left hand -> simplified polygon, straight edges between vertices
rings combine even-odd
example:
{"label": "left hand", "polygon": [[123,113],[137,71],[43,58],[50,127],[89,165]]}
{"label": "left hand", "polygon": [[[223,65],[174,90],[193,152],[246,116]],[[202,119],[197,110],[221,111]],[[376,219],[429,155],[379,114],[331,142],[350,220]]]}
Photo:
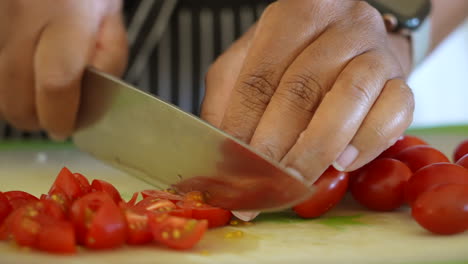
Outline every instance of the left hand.
{"label": "left hand", "polygon": [[305,178],[311,184],[332,164],[339,170],[352,171],[369,162],[396,141],[411,123],[414,106],[413,94],[405,83],[403,71],[399,61],[388,43],[388,38],[382,18],[378,12],[364,1],[342,0],[315,1],[307,0],[279,0],[268,7],[256,25],[233,45],[213,64],[206,77],[206,95],[202,109],[202,117],[214,125],[248,143],[258,150]]}

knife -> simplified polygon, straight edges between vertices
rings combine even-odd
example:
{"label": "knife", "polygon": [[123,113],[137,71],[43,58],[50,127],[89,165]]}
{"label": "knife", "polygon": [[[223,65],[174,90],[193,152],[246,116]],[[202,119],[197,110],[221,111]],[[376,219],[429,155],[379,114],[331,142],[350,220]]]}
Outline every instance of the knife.
{"label": "knife", "polygon": [[248,211],[252,210],[269,211],[280,210],[291,206],[307,198],[313,190],[305,185],[303,181],[291,174],[276,162],[269,159],[242,142],[192,115],[149,94],[135,88],[121,80],[92,68],[85,71],[82,83],[82,92],[77,120],[77,129],[71,138],[78,149],[91,155],[103,162],[128,173],[158,188],[172,188],[179,192],[184,193],[195,190],[203,192],[209,204],[235,211]]}

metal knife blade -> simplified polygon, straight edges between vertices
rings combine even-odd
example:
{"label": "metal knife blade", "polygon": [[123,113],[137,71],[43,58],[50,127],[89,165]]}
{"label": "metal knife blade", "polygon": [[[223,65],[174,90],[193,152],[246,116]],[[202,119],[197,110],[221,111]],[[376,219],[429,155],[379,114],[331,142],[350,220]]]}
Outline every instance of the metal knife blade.
{"label": "metal knife blade", "polygon": [[82,85],[82,94],[77,123],[77,130],[72,136],[74,144],[81,150],[110,165],[122,170],[159,188],[173,188],[181,192],[197,190],[205,193],[210,204],[232,210],[254,210],[269,211],[283,209],[307,198],[311,191],[301,180],[291,175],[278,164],[257,153],[247,145],[196,117],[151,95],[143,92],[118,79],[94,69],[86,69]]}

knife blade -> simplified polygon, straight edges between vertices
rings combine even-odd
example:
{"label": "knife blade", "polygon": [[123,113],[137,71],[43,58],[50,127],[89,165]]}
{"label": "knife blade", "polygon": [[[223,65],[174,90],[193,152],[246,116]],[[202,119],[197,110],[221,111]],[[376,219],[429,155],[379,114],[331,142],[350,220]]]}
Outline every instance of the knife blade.
{"label": "knife blade", "polygon": [[72,139],[77,148],[112,166],[124,171],[158,188],[172,188],[183,193],[195,190],[204,192],[208,203],[227,209],[241,211],[251,210],[272,211],[284,209],[308,197],[312,191],[302,180],[295,177],[277,163],[269,159],[235,138],[171,104],[135,88],[121,80],[92,68],[85,71],[77,120],[77,127]]}

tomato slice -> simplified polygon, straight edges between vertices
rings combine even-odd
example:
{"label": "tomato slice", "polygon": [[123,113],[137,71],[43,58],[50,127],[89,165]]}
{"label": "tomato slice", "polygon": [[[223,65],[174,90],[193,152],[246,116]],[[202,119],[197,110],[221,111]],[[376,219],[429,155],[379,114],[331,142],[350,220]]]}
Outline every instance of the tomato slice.
{"label": "tomato slice", "polygon": [[104,249],[115,248],[122,245],[126,240],[126,229],[125,218],[119,207],[118,207],[107,193],[97,191],[85,195],[74,202],[71,207],[69,216],[75,228],[78,242],[85,245],[89,248],[94,249]]}
{"label": "tomato slice", "polygon": [[468,169],[468,154],[466,154],[457,161],[456,164],[465,168]]}
{"label": "tomato slice", "polygon": [[73,173],[73,175],[78,182],[81,189],[83,195],[88,193],[91,192],[92,189],[90,184],[87,178],[83,175],[79,173]]}
{"label": "tomato slice", "polygon": [[13,209],[16,209],[25,205],[31,202],[35,202],[39,200],[38,198],[26,192],[22,191],[9,191],[4,193],[4,195],[9,201],[9,202]]}
{"label": "tomato slice", "polygon": [[149,227],[148,219],[148,212],[143,209],[135,207],[126,207],[124,210],[124,214],[126,219],[127,227],[127,239],[126,241],[128,244],[135,245],[145,244],[151,242],[153,238],[151,231]]}
{"label": "tomato slice", "polygon": [[13,209],[7,197],[1,192],[0,193],[0,226],[1,226],[3,222],[11,212]]}
{"label": "tomato slice", "polygon": [[200,220],[189,219],[173,216],[166,214],[150,214],[150,226],[154,239],[160,243],[171,248],[183,250],[184,249],[190,249],[200,241],[208,227],[208,222],[205,220]]}
{"label": "tomato slice", "polygon": [[167,212],[176,209],[176,205],[172,202],[169,200],[157,198],[149,197],[147,197],[142,200],[135,205],[135,207],[143,209],[148,211],[155,212]]}
{"label": "tomato slice", "polygon": [[315,190],[311,197],[299,204],[293,207],[296,214],[303,218],[313,218],[318,217],[330,210],[341,201],[345,194],[348,186],[349,178],[349,173],[338,171],[331,167],[325,171],[313,185]]}
{"label": "tomato slice", "polygon": [[405,187],[405,199],[408,204],[412,205],[415,200],[423,193],[436,187],[445,184],[468,184],[468,170],[460,166],[454,164],[448,163],[435,163],[437,164],[432,164],[418,170],[408,181]]}
{"label": "tomato slice", "polygon": [[70,207],[72,202],[68,196],[62,190],[57,187],[57,188],[54,189],[52,193],[48,194],[44,194],[42,195],[40,200],[48,200],[57,203],[63,211],[63,212],[67,213]]}
{"label": "tomato slice", "polygon": [[393,145],[382,153],[378,158],[392,158],[402,151],[409,147],[413,146],[422,145],[429,145],[428,143],[421,139],[415,136],[409,135],[404,135]]}
{"label": "tomato slice", "polygon": [[358,173],[353,180],[350,186],[351,192],[355,200],[369,209],[380,211],[390,211],[399,208],[404,202],[404,188],[406,183],[412,175],[411,171],[403,162],[393,159],[385,158],[383,159],[376,159],[360,169]]}
{"label": "tomato slice", "polygon": [[447,184],[439,186],[420,195],[413,204],[412,211],[413,218],[423,227],[433,233],[446,235],[464,232],[468,227],[468,185]]}
{"label": "tomato slice", "polygon": [[130,206],[134,206],[136,204],[139,194],[139,192],[135,192],[132,196],[131,198],[126,204]]}
{"label": "tomato slice", "polygon": [[[166,213],[168,213],[170,215],[185,218],[192,218],[192,209],[188,208],[179,208],[179,207],[177,208],[172,210]],[[177,207],[177,204],[176,205]]]}
{"label": "tomato slice", "polygon": [[170,200],[170,201],[175,203],[179,201],[183,200],[183,197],[180,195],[170,192],[172,191],[165,190],[167,191],[155,190],[145,190],[141,192],[143,198],[151,197],[157,199],[161,199]]}
{"label": "tomato slice", "polygon": [[75,234],[73,226],[70,222],[64,221],[55,221],[57,222],[46,224],[48,225],[42,225],[37,238],[37,242],[36,248],[40,250],[53,253],[70,254],[75,253],[76,249]]}
{"label": "tomato slice", "polygon": [[79,181],[67,167],[63,167],[56,178],[51,188],[48,193],[50,194],[54,193],[57,189],[59,189],[66,194],[69,198],[72,201],[78,198],[83,195],[82,187],[81,186]]}
{"label": "tomato slice", "polygon": [[216,207],[213,207],[207,204],[199,202],[189,200],[187,201],[181,201],[177,203],[177,207],[181,209],[187,210],[187,209],[191,211],[191,217],[189,218],[200,220],[208,220],[208,227],[212,228],[224,226],[228,224],[232,217],[231,211]]}
{"label": "tomato slice", "polygon": [[449,162],[449,159],[440,151],[432,147],[423,145],[414,146],[407,148],[399,153],[393,158],[403,162],[410,168],[412,172],[415,172],[421,168],[428,165],[435,163],[445,162]]}
{"label": "tomato slice", "polygon": [[120,201],[122,201],[120,194],[116,188],[111,184],[110,183],[103,180],[98,180],[96,179],[92,181],[91,187],[93,191],[96,191],[108,193],[116,204],[119,204]]}
{"label": "tomato slice", "polygon": [[456,162],[464,156],[468,154],[468,139],[459,144],[456,148],[453,155],[453,161]]}

